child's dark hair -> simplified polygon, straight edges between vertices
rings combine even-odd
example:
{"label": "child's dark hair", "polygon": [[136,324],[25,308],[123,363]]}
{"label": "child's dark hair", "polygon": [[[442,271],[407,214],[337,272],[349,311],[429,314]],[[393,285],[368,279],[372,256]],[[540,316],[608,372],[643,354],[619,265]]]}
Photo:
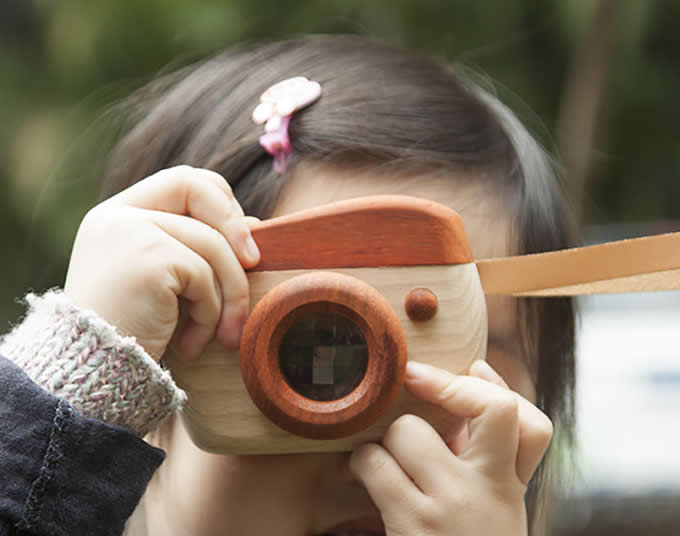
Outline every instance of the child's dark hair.
{"label": "child's dark hair", "polygon": [[[320,101],[293,116],[289,129],[293,144],[292,169],[296,162],[311,161],[341,169],[387,169],[397,180],[435,171],[486,181],[506,202],[513,220],[511,244],[521,254],[571,247],[570,221],[564,196],[548,157],[515,117],[496,98],[450,66],[427,57],[357,36],[315,36],[260,46],[240,47],[155,81],[130,100],[133,126],[113,151],[103,186],[104,198],[161,169],[182,163],[212,169],[222,174],[231,185],[246,214],[264,218],[270,217],[288,176],[274,173],[271,158],[257,142],[263,130],[251,120],[251,114],[265,88],[291,76],[305,76],[320,83],[324,91]],[[538,406],[550,417],[560,438],[570,441],[573,427],[574,357],[574,307],[570,298],[519,299],[519,330],[536,385]],[[533,479],[527,497],[529,519],[534,518],[537,495],[545,475],[544,463]]]}

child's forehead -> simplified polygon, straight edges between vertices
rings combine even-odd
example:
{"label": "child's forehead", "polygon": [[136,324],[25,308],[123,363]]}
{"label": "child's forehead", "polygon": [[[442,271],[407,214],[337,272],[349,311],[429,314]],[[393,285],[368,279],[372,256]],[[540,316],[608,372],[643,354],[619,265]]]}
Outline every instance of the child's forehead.
{"label": "child's forehead", "polygon": [[336,171],[313,165],[302,165],[297,167],[284,189],[274,211],[274,216],[279,216],[337,201],[372,195],[411,195],[435,201],[456,210],[462,217],[475,259],[512,255],[515,251],[510,242],[510,216],[502,197],[491,190],[488,178],[480,177],[478,181],[472,176],[459,177],[448,174],[425,175],[409,177],[391,176],[387,173],[365,171],[360,174],[354,174],[349,171]]}

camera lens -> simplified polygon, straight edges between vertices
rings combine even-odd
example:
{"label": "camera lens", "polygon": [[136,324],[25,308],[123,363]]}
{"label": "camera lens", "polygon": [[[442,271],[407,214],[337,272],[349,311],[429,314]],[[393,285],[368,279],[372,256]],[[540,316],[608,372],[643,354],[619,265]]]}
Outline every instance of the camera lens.
{"label": "camera lens", "polygon": [[304,397],[317,401],[330,401],[339,399],[351,393],[360,383],[366,373],[368,362],[368,348],[364,335],[354,322],[340,313],[329,311],[317,311],[304,314],[297,318],[283,336],[279,349],[279,365],[284,377],[291,388]]}

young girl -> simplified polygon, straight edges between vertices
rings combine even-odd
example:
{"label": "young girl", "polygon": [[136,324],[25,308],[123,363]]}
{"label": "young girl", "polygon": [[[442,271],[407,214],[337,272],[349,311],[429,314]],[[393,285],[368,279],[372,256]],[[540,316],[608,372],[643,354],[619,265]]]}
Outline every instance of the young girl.
{"label": "young girl", "polygon": [[[442,436],[421,418],[406,415],[394,422],[380,444],[363,445],[351,453],[273,456],[221,456],[200,451],[191,441],[177,412],[185,397],[158,363],[172,336],[187,359],[195,359],[212,337],[235,349],[250,306],[244,270],[257,264],[260,254],[248,231],[254,217],[264,219],[343,199],[393,193],[423,197],[450,206],[461,214],[476,258],[543,251],[571,246],[564,197],[544,153],[512,114],[498,100],[446,64],[358,37],[312,37],[231,51],[153,83],[133,99],[135,123],[112,154],[104,185],[104,201],[85,216],[75,242],[64,290],[28,296],[28,316],[2,342],[0,368],[0,519],[0,535],[19,528],[29,534],[117,534],[142,535],[278,535],[302,536],[527,534],[535,516],[543,470],[536,470],[550,440],[553,425],[568,438],[572,415],[574,315],[571,300],[488,298],[489,336],[487,362],[475,362],[466,376],[415,363],[408,364],[406,387],[415,395],[469,421],[466,428]],[[296,75],[321,83],[322,97],[292,115],[288,129],[291,148],[259,142],[264,129],[251,118],[264,90]],[[188,318],[174,334],[182,310]]]}

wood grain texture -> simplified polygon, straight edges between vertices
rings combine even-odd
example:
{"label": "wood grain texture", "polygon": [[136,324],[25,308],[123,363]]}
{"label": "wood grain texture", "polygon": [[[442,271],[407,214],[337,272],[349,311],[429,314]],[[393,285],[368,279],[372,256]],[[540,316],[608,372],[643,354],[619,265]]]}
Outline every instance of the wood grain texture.
{"label": "wood grain texture", "polygon": [[556,296],[619,292],[632,292],[662,290],[674,290],[680,288],[680,280],[677,275],[680,270],[680,233],[676,232],[619,241],[584,247],[520,256],[479,260],[477,264],[484,290],[487,295],[540,296]]}
{"label": "wood grain texture", "polygon": [[[290,279],[276,286],[262,298],[252,312],[244,329],[240,354],[241,373],[250,396],[261,411],[276,424],[296,435],[317,439],[331,439],[343,437],[363,430],[378,419],[390,406],[403,386],[407,356],[406,340],[399,319],[389,304],[374,288],[358,279],[334,272],[310,272]],[[299,394],[286,382],[279,365],[279,350],[282,338],[294,321],[302,315],[318,311],[333,311],[344,315],[360,328],[366,340],[369,358],[364,378],[354,390],[346,396],[334,401],[314,401]]]}
{"label": "wood grain texture", "polygon": [[252,271],[362,267],[429,265],[470,263],[474,260],[462,220],[454,210],[432,201],[406,196],[371,196],[334,203],[261,222],[250,229],[261,252],[261,261]]}
{"label": "wood grain texture", "polygon": [[[380,440],[389,424],[405,412],[420,415],[443,432],[451,416],[437,408],[416,399],[403,389],[387,413],[367,429],[345,438],[328,440],[302,438],[285,431],[265,417],[249,396],[241,376],[239,353],[227,351],[214,340],[197,362],[186,363],[170,348],[164,358],[179,386],[188,391],[189,399],[183,412],[184,421],[191,436],[198,446],[211,452],[238,454],[263,454],[346,451],[361,443]],[[466,371],[472,362],[486,357],[487,329],[486,305],[475,264],[386,268],[352,268],[332,271],[346,274],[368,283],[384,296],[398,317],[405,334],[409,358],[459,373]],[[404,307],[405,298],[411,290],[420,287],[428,288],[438,297],[439,309],[431,321],[415,323],[409,319]],[[256,305],[268,290],[286,280],[306,272],[302,270],[249,273],[252,306]]]}

